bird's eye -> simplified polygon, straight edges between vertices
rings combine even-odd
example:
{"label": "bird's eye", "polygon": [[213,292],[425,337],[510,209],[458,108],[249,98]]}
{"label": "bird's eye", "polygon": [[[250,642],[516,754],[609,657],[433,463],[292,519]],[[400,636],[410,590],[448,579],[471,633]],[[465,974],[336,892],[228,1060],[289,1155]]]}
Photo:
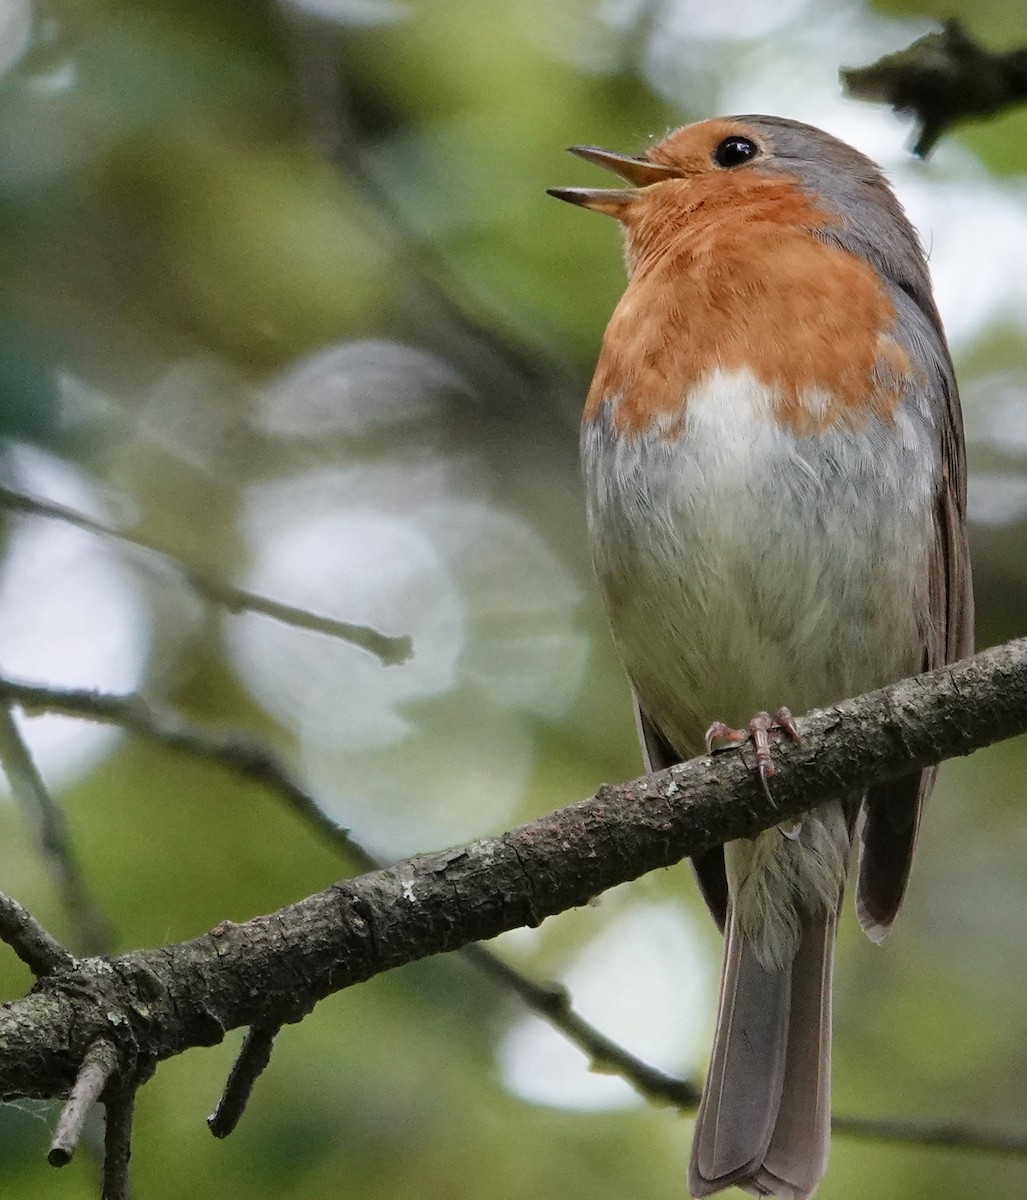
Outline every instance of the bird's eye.
{"label": "bird's eye", "polygon": [[734,135],[723,140],[716,148],[713,155],[714,162],[719,166],[726,169],[738,166],[754,158],[759,152],[759,147],[751,139],[738,135]]}

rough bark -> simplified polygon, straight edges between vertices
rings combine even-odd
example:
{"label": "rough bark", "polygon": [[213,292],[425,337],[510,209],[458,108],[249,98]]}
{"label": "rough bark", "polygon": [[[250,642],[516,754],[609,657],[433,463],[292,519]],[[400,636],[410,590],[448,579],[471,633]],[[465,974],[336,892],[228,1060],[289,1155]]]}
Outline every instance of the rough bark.
{"label": "rough bark", "polygon": [[271,914],[240,924],[226,922],[194,940],[106,959],[86,959],[42,977],[27,997],[0,1006],[0,1095],[46,1097],[67,1093],[90,1046],[102,1038],[118,1048],[121,1084],[143,1081],[160,1061],[193,1046],[217,1044],[232,1027],[300,1020],[320,998],[386,970],[528,924],[585,902],[606,889],[729,839],[752,834],[835,794],[898,776],[1027,730],[1027,639],[1020,639],[964,662],[816,712],[798,721],[802,742],[778,747],[771,799],[758,786],[749,748],[698,759],[630,783],[602,788],[591,798],[503,834],[441,853],[425,855],[345,881]]}

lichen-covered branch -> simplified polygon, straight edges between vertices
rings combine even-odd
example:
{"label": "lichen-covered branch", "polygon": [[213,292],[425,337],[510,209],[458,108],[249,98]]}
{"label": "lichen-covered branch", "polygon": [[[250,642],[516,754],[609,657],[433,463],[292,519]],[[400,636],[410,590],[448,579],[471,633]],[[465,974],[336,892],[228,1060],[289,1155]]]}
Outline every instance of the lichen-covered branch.
{"label": "lichen-covered branch", "polygon": [[144,1078],[163,1060],[193,1046],[215,1044],[233,1027],[271,1024],[334,992],[391,968],[487,938],[586,902],[609,887],[788,818],[826,797],[898,775],[1027,730],[1027,639],[1021,639],[944,669],[808,715],[799,722],[803,744],[780,746],[772,799],[764,796],[754,776],[749,749],[698,759],[633,782],[601,789],[595,796],[509,832],[441,853],[420,856],[333,886],[286,908],[239,925],[226,923],[191,941],[107,959],[90,959],[41,979],[32,994],[0,1009],[0,1095],[47,1097],[69,1089],[91,1044],[106,1037],[120,1048],[123,1084]]}

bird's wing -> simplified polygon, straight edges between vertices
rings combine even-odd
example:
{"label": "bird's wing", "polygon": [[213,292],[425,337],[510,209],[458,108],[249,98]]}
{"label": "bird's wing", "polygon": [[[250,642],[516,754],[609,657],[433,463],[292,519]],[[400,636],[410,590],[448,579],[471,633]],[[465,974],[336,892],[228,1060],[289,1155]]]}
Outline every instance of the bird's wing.
{"label": "bird's wing", "polygon": [[[728,903],[728,891],[723,846],[718,846],[704,854],[692,857],[691,862],[701,893],[718,927],[723,932],[726,924]],[[683,761],[657,727],[642,709],[636,696],[635,703],[637,726],[645,764],[647,771],[661,770]]]}
{"label": "bird's wing", "polygon": [[[966,536],[966,461],[960,401],[939,318],[928,295],[926,305],[921,297],[912,297],[930,326],[938,371],[928,385],[937,387],[945,402],[940,418],[940,473],[934,513],[934,535],[929,564],[929,621],[922,668],[928,671],[973,653],[973,601],[971,571]],[[933,768],[870,789],[864,801],[862,839],[856,901],[860,924],[873,941],[881,941],[887,933],[901,905],[911,863],[922,806],[933,785],[937,769]]]}

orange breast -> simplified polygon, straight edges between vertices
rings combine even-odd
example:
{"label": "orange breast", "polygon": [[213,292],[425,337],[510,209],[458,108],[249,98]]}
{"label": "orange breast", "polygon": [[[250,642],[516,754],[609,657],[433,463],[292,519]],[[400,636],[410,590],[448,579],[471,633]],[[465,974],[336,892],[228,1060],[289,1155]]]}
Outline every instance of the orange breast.
{"label": "orange breast", "polygon": [[714,370],[748,370],[771,390],[773,399],[768,416],[799,435],[814,434],[839,424],[857,428],[872,417],[889,418],[898,404],[910,365],[906,351],[892,338],[895,308],[873,268],[861,259],[817,238],[814,230],[832,221],[786,179],[750,175],[739,184],[724,176],[697,182],[689,191],[687,204],[663,213],[650,207],[644,229],[628,229],[629,259],[634,251],[636,269],[610,321],[585,409],[586,420],[608,401],[612,421],[629,437],[658,424],[672,437],[687,423],[687,396],[695,385]]}

